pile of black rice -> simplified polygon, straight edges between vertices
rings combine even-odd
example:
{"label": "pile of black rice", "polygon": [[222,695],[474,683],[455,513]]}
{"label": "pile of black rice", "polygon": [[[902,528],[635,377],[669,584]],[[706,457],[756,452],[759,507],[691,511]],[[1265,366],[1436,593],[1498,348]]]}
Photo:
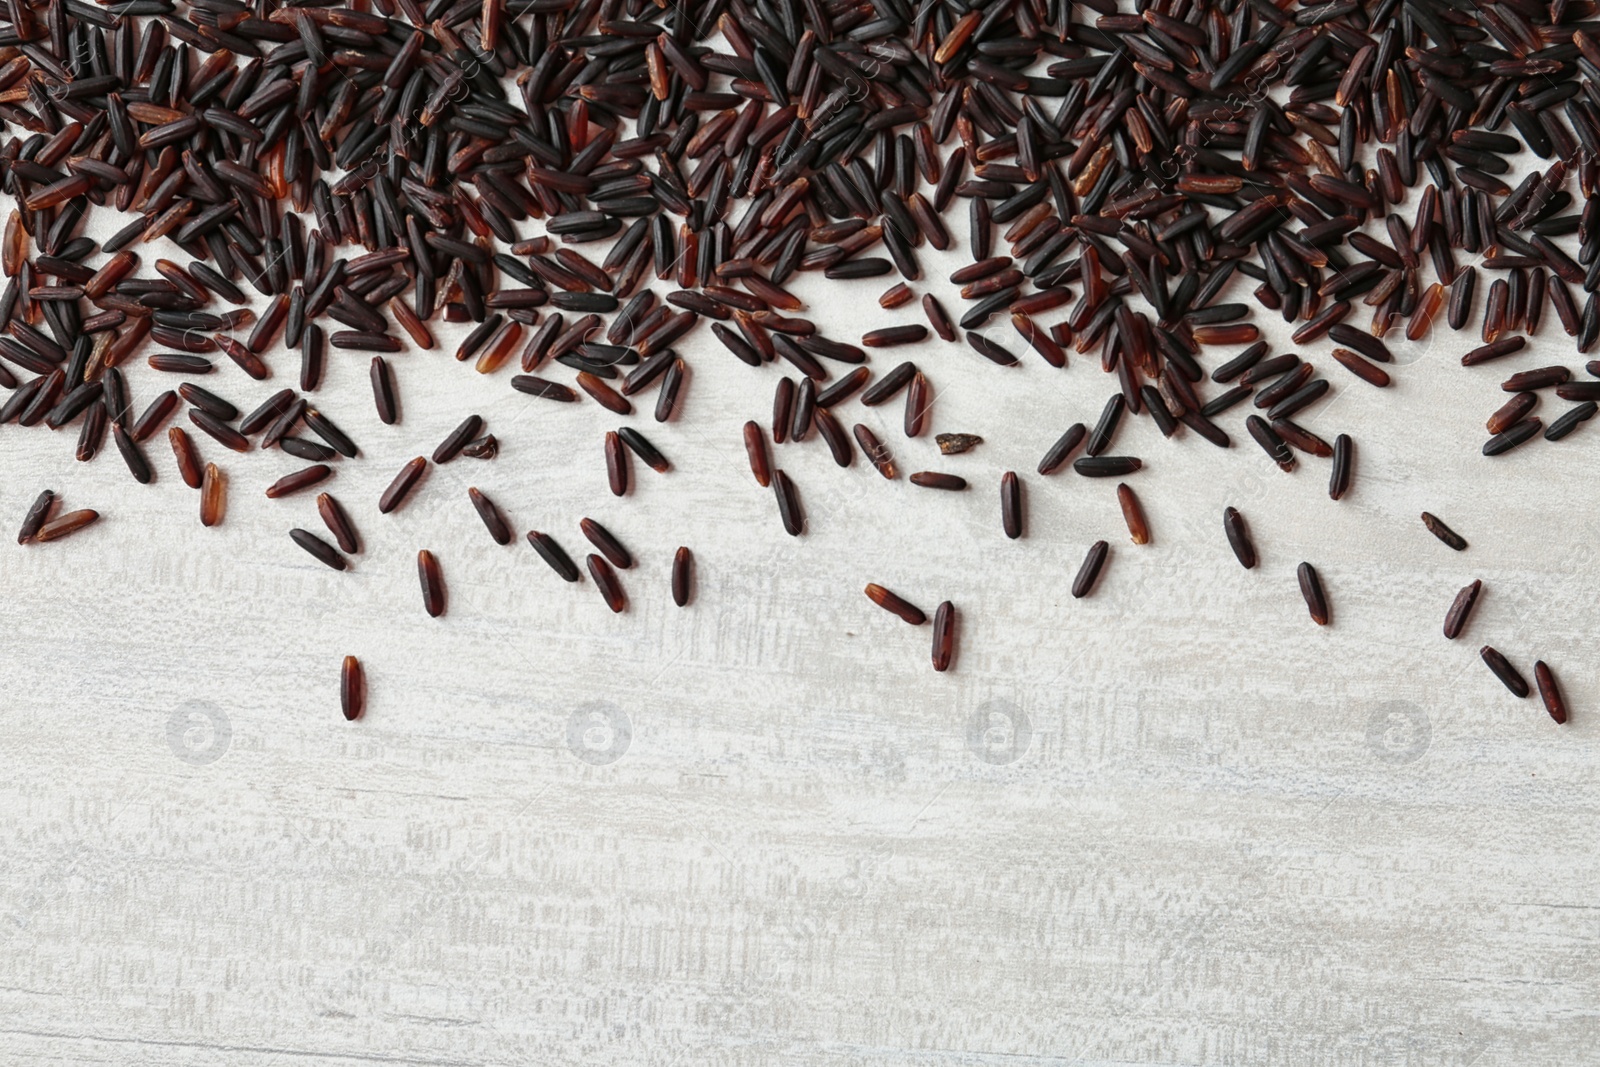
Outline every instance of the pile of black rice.
{"label": "pile of black rice", "polygon": [[[884,478],[899,478],[891,448],[862,423],[845,430],[850,404],[904,403],[907,436],[930,430],[932,386],[914,361],[870,362],[868,349],[964,339],[980,366],[1092,353],[1115,384],[1095,427],[1070,426],[1037,471],[1131,478],[1142,460],[1109,452],[1124,417],[1148,415],[1164,435],[1230,448],[1229,416],[1281,467],[1329,456],[1334,499],[1350,486],[1354,441],[1321,437],[1312,423],[1330,384],[1308,358],[1267,350],[1242,295],[1293,325],[1293,344],[1327,351],[1360,388],[1389,385],[1389,336],[1478,328],[1467,366],[1519,352],[1550,310],[1581,354],[1600,336],[1600,26],[1590,0],[1353,0],[1307,5],[1256,0],[1166,0],[1122,10],[1111,0],[714,0],[667,5],[635,0],[356,0],[352,3],[7,1],[0,11],[0,175],[17,204],[0,247],[7,284],[0,298],[0,422],[77,429],[77,458],[93,460],[109,433],[135,480],[155,477],[145,448],[163,426],[206,522],[220,521],[225,477],[189,431],[240,454],[274,446],[310,464],[268,490],[283,497],[314,487],[360,448],[315,401],[329,347],[372,353],[373,402],[385,423],[398,420],[391,352],[435,346],[433,322],[474,323],[455,355],[505,379],[534,403],[597,402],[625,418],[653,390],[655,420],[684,417],[685,358],[674,348],[706,322],[722,350],[752,366],[784,361],[770,423],[745,426],[752,470],[789,534],[805,531],[803,499],[770,447],[817,436],[846,467],[859,449]],[[1600,362],[1581,380],[1561,365],[1510,376],[1484,455],[1570,434],[1598,410]],[[919,298],[928,325],[894,323],[856,339],[828,338],[785,285],[799,272],[820,272],[895,309]],[[970,264],[953,275],[963,303],[952,311],[920,285],[919,248],[952,248],[950,216],[963,213]],[[587,519],[588,571],[611,608],[624,611],[629,549]],[[359,546],[349,511],[324,491],[317,504],[329,537],[296,528],[294,542],[337,570]],[[299,352],[299,380],[247,413],[195,377],[268,379],[283,350]],[[671,464],[636,425],[607,434],[604,451],[613,492],[627,494],[634,458],[661,472]],[[96,520],[87,507],[57,516],[47,491],[26,516],[20,541],[52,541]],[[499,442],[474,415],[431,458],[494,457]],[[1000,484],[1002,532],[1024,536],[1022,481],[1011,471]],[[933,666],[950,665],[957,619],[948,601],[934,615]],[[533,530],[527,540],[563,579],[581,572],[554,535]],[[1221,530],[1246,568],[1256,561],[1244,516],[1229,508]],[[418,556],[426,610],[446,610],[440,561]],[[1329,597],[1309,562],[1298,573],[1312,619],[1329,622]],[[400,507],[430,460],[419,456],[396,476],[379,509]],[[94,207],[128,218],[103,246],[79,234]],[[1135,544],[1150,539],[1139,499],[1125,482],[1117,490]],[[493,501],[475,489],[470,501],[502,544],[514,535]],[[1104,540],[1092,547],[1072,591],[1088,596],[1108,556]],[[673,599],[692,601],[693,554],[677,550]],[[1520,696],[1529,686],[1505,657],[1485,645],[1484,660]],[[924,612],[876,584],[868,597],[918,625]],[[1451,607],[1445,634],[1458,635],[1480,587],[1474,582]],[[909,479],[936,491],[967,488],[956,474],[922,470]],[[1547,666],[1534,671],[1552,717],[1567,716]],[[144,266],[135,250],[161,238],[184,254]],[[360,714],[359,666],[346,662],[346,715]],[[1527,150],[1540,162],[1513,187],[1511,158]],[[1568,404],[1548,424],[1532,412],[1549,393]],[[1456,549],[1466,542],[1430,515],[1429,528]],[[969,435],[947,434],[944,452],[972,447]]]}

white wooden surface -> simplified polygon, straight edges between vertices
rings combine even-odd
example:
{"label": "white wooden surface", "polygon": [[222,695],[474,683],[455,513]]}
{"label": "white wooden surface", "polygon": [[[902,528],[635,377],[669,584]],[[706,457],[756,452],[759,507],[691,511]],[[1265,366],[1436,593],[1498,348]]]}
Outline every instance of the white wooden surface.
{"label": "white wooden surface", "polygon": [[[269,502],[261,489],[300,463],[275,453],[238,457],[195,435],[232,479],[226,523],[206,530],[161,438],[149,442],[158,483],[136,486],[110,446],[90,465],[71,460],[72,433],[0,427],[0,512],[9,530],[43,486],[106,515],[96,527],[51,546],[0,546],[6,612],[0,788],[0,1062],[34,1064],[1355,1064],[1474,1067],[1595,1062],[1597,1002],[1595,572],[1597,430],[1486,461],[1477,452],[1507,372],[1578,359],[1548,312],[1539,345],[1488,368],[1459,367],[1470,333],[1398,348],[1397,385],[1373,391],[1309,345],[1337,390],[1306,423],[1359,441],[1355,489],[1335,505],[1321,460],[1281,474],[1242,433],[1243,408],[1225,415],[1232,451],[1127,419],[1114,451],[1146,458],[1134,484],[1155,528],[1151,547],[1129,545],[1110,482],[1031,472],[1070,421],[1092,422],[1113,385],[1088,354],[1056,373],[1030,354],[1011,371],[939,341],[872,357],[880,370],[910,354],[939,389],[932,429],[984,434],[976,452],[946,459],[899,431],[900,406],[842,411],[879,429],[905,470],[950,469],[973,482],[962,495],[886,483],[863,463],[839,472],[818,440],[777,450],[804,497],[809,533],[791,540],[745,467],[738,427],[766,420],[780,367],[744,368],[702,331],[679,348],[693,365],[684,420],[633,419],[675,462],[667,477],[635,465],[637,489],[623,502],[607,494],[600,435],[620,422],[592,403],[564,406],[523,397],[441,350],[395,356],[404,421],[385,428],[372,412],[364,355],[334,352],[319,403],[364,449],[328,486],[353,514],[365,546],[346,575],[325,570],[284,536],[292,525],[320,531],[312,495]],[[546,529],[578,556],[582,515],[606,522],[637,554],[626,615],[608,613],[589,580],[566,586],[522,543],[493,545],[467,501],[468,484],[490,492],[520,531]],[[374,502],[395,471],[476,410],[504,443],[500,458],[436,467],[404,510],[383,518]],[[929,635],[873,607],[860,592],[869,580],[961,612],[958,662],[947,675],[929,670]],[[1566,729],[1506,693],[1475,656],[1490,641],[1529,674],[1538,656],[1554,665],[1575,713]],[[834,336],[920,312],[879,313],[877,282],[794,284]],[[296,376],[297,356],[277,352],[272,381],[253,384],[223,359],[208,385],[246,409]],[[997,480],[1009,468],[1025,475],[1029,535],[1009,543],[999,528]],[[347,652],[365,662],[372,693],[363,722],[338,715],[337,667]],[[423,546],[440,556],[451,597],[443,620],[423,613],[413,560]],[[1247,514],[1262,556],[1253,573],[1237,567],[1219,525],[1226,504]],[[1467,634],[1451,644],[1438,631],[1451,596],[1474,576],[1487,587]],[[1302,558],[1321,570],[1335,623],[1313,627],[1294,583]],[[670,604],[667,568],[679,543],[694,548],[700,579],[691,608]],[[1094,597],[1067,595],[1085,548],[1104,536],[1114,549]],[[950,257],[923,250],[924,283],[956,309]],[[1473,543],[1453,554],[1416,521],[1426,507]],[[129,372],[137,407],[176,382],[136,363]]]}

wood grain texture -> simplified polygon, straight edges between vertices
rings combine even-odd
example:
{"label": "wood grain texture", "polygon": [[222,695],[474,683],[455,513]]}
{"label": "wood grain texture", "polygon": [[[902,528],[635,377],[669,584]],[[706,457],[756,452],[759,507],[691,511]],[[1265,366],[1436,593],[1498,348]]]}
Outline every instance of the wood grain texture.
{"label": "wood grain texture", "polygon": [[[231,477],[227,521],[208,531],[158,441],[155,486],[135,486],[113,450],[77,465],[65,435],[0,427],[0,516],[13,523],[43,486],[106,518],[68,541],[0,550],[6,603],[0,793],[0,1061],[45,1064],[730,1064],[1004,1064],[1563,1065],[1594,1060],[1599,934],[1596,840],[1596,431],[1489,461],[1476,454],[1505,372],[1575,358],[1547,322],[1544,340],[1493,368],[1460,369],[1466,333],[1402,348],[1393,389],[1370,390],[1314,351],[1336,388],[1305,424],[1357,438],[1356,481],[1345,501],[1327,500],[1325,460],[1284,475],[1243,436],[1241,408],[1223,418],[1233,450],[1126,419],[1113,451],[1146,458],[1135,484],[1152,527],[1152,545],[1129,544],[1111,482],[1025,473],[1029,535],[1009,542],[999,524],[1000,473],[1029,471],[1069,422],[1093,419],[1112,385],[1087,356],[1056,373],[1032,356],[1008,370],[936,340],[913,350],[934,386],[933,429],[982,434],[986,443],[958,458],[900,433],[898,405],[840,413],[875,428],[906,469],[960,472],[973,487],[956,495],[885,482],[862,461],[841,472],[817,439],[774,450],[804,497],[809,532],[793,540],[745,465],[739,427],[766,416],[780,368],[746,369],[704,335],[687,342],[689,418],[663,425],[632,419],[674,462],[665,477],[638,465],[629,498],[609,496],[600,439],[620,421],[593,404],[549,405],[421,351],[393,357],[404,419],[390,428],[373,411],[362,360],[333,352],[319,403],[364,449],[324,486],[347,506],[364,543],[348,574],[331,573],[288,541],[290,526],[320,529],[310,495],[269,502],[262,489],[299,462],[197,442]],[[494,545],[466,498],[469,484],[489,492],[518,531],[550,531],[577,558],[579,517],[600,519],[636,553],[626,615],[612,616],[590,583],[562,583],[523,542]],[[379,516],[376,498],[403,461],[433,446],[472,411],[503,441],[499,459],[438,466],[396,514]],[[1475,656],[1488,641],[1528,673],[1535,657],[1554,665],[1575,713],[1566,729],[1507,694]],[[925,608],[952,599],[962,622],[950,673],[929,669],[930,627],[910,628],[862,597],[876,580]],[[792,286],[838,337],[881,323],[874,292],[804,276]],[[294,376],[295,355],[276,350],[266,383],[225,368],[208,384],[246,410]],[[424,614],[414,566],[420,547],[439,555],[451,597],[443,620]],[[339,716],[339,662],[359,655],[371,690],[361,723]],[[1454,591],[1476,576],[1486,593],[1461,640],[1438,632]],[[1302,559],[1322,573],[1334,624],[1312,626],[1294,583]],[[1262,563],[1241,570],[1220,526],[1227,504],[1247,515]],[[1085,547],[1104,536],[1112,553],[1093,597],[1067,595]],[[670,558],[680,543],[694,549],[698,585],[690,609],[670,604]],[[1417,520],[1431,509],[1472,541],[1466,554],[1448,551]],[[942,279],[956,258],[921,252],[929,288],[957,307]],[[136,366],[130,374],[136,409],[172,381]]]}

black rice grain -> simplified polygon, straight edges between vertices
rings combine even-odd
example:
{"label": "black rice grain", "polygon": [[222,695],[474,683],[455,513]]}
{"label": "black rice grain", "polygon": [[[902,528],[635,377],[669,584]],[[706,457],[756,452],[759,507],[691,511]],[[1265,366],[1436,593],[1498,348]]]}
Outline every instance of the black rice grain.
{"label": "black rice grain", "polygon": [[1457,551],[1464,551],[1468,546],[1468,542],[1442,521],[1429,512],[1421,512],[1421,520],[1430,533],[1451,548]]}
{"label": "black rice grain", "polygon": [[1302,562],[1297,569],[1297,573],[1300,589],[1312,619],[1319,626],[1329,625],[1330,615],[1326,598],[1318,573],[1309,562]]}
{"label": "black rice grain", "polygon": [[[1597,50],[1587,5],[1301,4],[1116,5],[1093,0],[1091,16],[1061,4],[714,4],[692,19],[671,5],[559,0],[284,7],[206,0],[177,16],[165,0],[132,0],[108,11],[74,1],[10,10],[12,60],[0,70],[0,174],[19,205],[0,240],[1,421],[59,429],[80,418],[75,455],[94,458],[108,428],[136,480],[153,477],[138,446],[171,418],[179,397],[166,391],[132,424],[121,366],[152,342],[149,367],[193,376],[218,370],[268,378],[273,348],[299,349],[301,392],[321,386],[327,350],[433,349],[433,320],[473,324],[457,356],[492,374],[522,348],[514,390],[565,403],[586,395],[621,416],[653,385],[657,422],[680,413],[688,365],[670,349],[705,317],[722,345],[754,369],[781,356],[806,377],[775,395],[772,444],[804,439],[814,424],[840,466],[854,461],[841,410],[856,392],[868,407],[906,392],[907,437],[936,431],[929,380],[908,362],[875,380],[863,348],[833,340],[786,286],[799,271],[831,278],[919,277],[918,247],[951,248],[944,210],[968,199],[970,263],[949,275],[964,301],[959,328],[977,331],[999,312],[1053,368],[1094,350],[1116,389],[1093,433],[1072,426],[1038,464],[1043,475],[1071,460],[1083,476],[1128,476],[1140,461],[1107,454],[1125,412],[1230,448],[1217,417],[1249,397],[1259,407],[1245,428],[1280,466],[1331,455],[1330,498],[1348,491],[1353,444],[1292,422],[1331,389],[1299,355],[1269,357],[1259,329],[1224,292],[1238,274],[1302,344],[1328,336],[1336,361],[1371,386],[1390,385],[1390,332],[1418,341],[1440,322],[1468,327],[1481,269],[1492,277],[1470,366],[1522,351],[1549,303],[1581,352],[1600,341]],[[218,394],[184,383],[192,424],[237,452],[273,447],[318,464],[359,450],[324,414],[283,389],[245,418]],[[1600,410],[1600,387],[1556,366],[1510,376],[1514,400],[1490,417],[1485,455],[1500,455],[1539,434],[1554,442]],[[765,433],[752,422],[744,432],[755,479],[773,488],[790,534],[805,526],[794,484],[772,465]],[[223,477],[176,427],[169,434],[185,481],[202,489],[202,519],[219,520]],[[605,436],[609,486],[622,495],[633,477],[627,452],[665,473],[662,453],[627,426]],[[138,216],[100,248],[76,231],[91,205]],[[395,362],[370,362],[379,421],[397,424]],[[481,424],[446,441],[434,461],[498,453]],[[188,266],[160,259],[143,278],[133,246],[161,236],[185,249]],[[863,336],[864,347],[925,342],[929,327],[891,324]],[[1204,346],[1248,345],[1210,373],[1221,395],[1199,397]],[[857,423],[853,439],[887,479],[897,468],[872,429]],[[1002,527],[1021,535],[1021,481],[1002,476]],[[994,334],[968,332],[967,345],[998,365],[1020,361]],[[949,343],[959,330],[931,292],[921,302],[932,331]],[[1544,387],[1575,404],[1546,428],[1532,413]],[[380,510],[396,507],[426,468],[419,457],[383,495]],[[1522,147],[1549,161],[1512,188],[1506,178]],[[575,387],[531,375],[547,360],[578,371]],[[273,484],[275,497],[327,477],[312,468]],[[882,308],[907,308],[915,293],[903,281],[878,298]],[[914,485],[965,486],[955,475],[917,472]],[[259,318],[246,309],[242,278],[267,299]],[[579,250],[609,240],[603,261]],[[546,232],[517,239],[528,218]]]}
{"label": "black rice grain", "polygon": [[1526,442],[1538,434],[1543,427],[1540,418],[1530,417],[1522,420],[1486,441],[1482,449],[1483,456],[1500,456]]}
{"label": "black rice grain", "polygon": [[1074,580],[1071,590],[1072,597],[1080,599],[1088,595],[1093,589],[1105,563],[1109,547],[1106,541],[1102,540],[1094,543],[1090,548]]}
{"label": "black rice grain", "polygon": [[1136,457],[1109,456],[1085,457],[1074,460],[1074,469],[1078,474],[1088,477],[1122,477],[1139,471],[1142,467],[1142,461]]}
{"label": "black rice grain", "polygon": [[1003,530],[1009,539],[1019,539],[1023,532],[1023,502],[1021,484],[1015,472],[1007,471],[1001,477],[1001,509]]}
{"label": "black rice grain", "polygon": [[773,486],[778,504],[780,516],[786,532],[793,536],[799,536],[804,528],[805,520],[797,492],[792,482],[783,470],[775,469],[773,473]]}
{"label": "black rice grain", "polygon": [[1085,454],[1089,457],[1097,457],[1109,446],[1118,426],[1126,405],[1125,397],[1120,393],[1115,393],[1108,400],[1104,406],[1100,417],[1085,446]]}
{"label": "black rice grain", "polygon": [[1568,435],[1580,425],[1594,416],[1600,407],[1595,401],[1587,401],[1574,406],[1552,421],[1545,429],[1544,435],[1547,440],[1556,441]]}
{"label": "black rice grain", "polygon": [[680,546],[675,552],[671,575],[671,590],[674,603],[680,607],[686,606],[691,599],[694,574],[694,562],[691,550],[685,546]]}
{"label": "black rice grain", "polygon": [[888,347],[921,342],[928,337],[928,328],[919,324],[880,328],[863,334],[860,342],[867,347]]}
{"label": "black rice grain", "polygon": [[970,347],[986,358],[997,364],[1004,366],[1015,366],[1020,362],[1016,356],[1002,346],[980,333],[970,329],[965,336]]}
{"label": "black rice grain", "polygon": [[135,480],[143,484],[149,484],[154,478],[153,471],[139,446],[120,423],[113,423],[112,428],[113,438],[118,449]]}
{"label": "black rice grain", "polygon": [[528,531],[527,538],[530,544],[545,562],[561,577],[568,582],[578,582],[580,577],[578,569],[571,559],[556,541],[547,534],[537,531]]}
{"label": "black rice grain", "polygon": [[1246,418],[1246,427],[1251,436],[1283,471],[1292,471],[1296,463],[1295,457],[1289,447],[1267,421],[1253,414]]}
{"label": "black rice grain", "polygon": [[654,413],[654,417],[657,422],[667,422],[681,409],[680,394],[687,371],[686,365],[683,359],[675,358],[665,373],[657,397]]}
{"label": "black rice grain", "polygon": [[1527,682],[1505,656],[1491,646],[1485,645],[1480,648],[1480,655],[1483,661],[1501,682],[1518,698],[1524,698],[1529,695],[1530,689]]}
{"label": "black rice grain", "polygon": [[854,453],[850,438],[831,411],[822,407],[816,407],[812,413],[812,420],[827,445],[836,464],[841,467],[848,467],[853,463]]}
{"label": "black rice grain", "polygon": [[188,413],[191,422],[228,448],[241,453],[250,451],[250,444],[247,438],[231,426],[202,410],[191,408]]}
{"label": "black rice grain", "polygon": [[568,387],[530,374],[513,376],[510,383],[514,389],[529,395],[567,403],[575,402],[578,398],[577,393]]}
{"label": "black rice grain", "polygon": [[956,614],[951,601],[943,601],[937,607],[934,615],[932,635],[932,665],[935,672],[945,672],[952,662],[956,623]]}
{"label": "black rice grain", "polygon": [[1223,517],[1225,534],[1230,545],[1241,565],[1247,569],[1253,569],[1257,562],[1257,554],[1242,515],[1233,506],[1224,508]]}
{"label": "black rice grain", "polygon": [[345,571],[348,565],[346,560],[334,547],[308,531],[298,528],[290,529],[290,538],[304,550],[328,567],[338,571]]}
{"label": "black rice grain", "polygon": [[1056,471],[1087,436],[1087,431],[1083,423],[1075,423],[1066,430],[1047,452],[1038,465],[1037,472],[1042,475],[1047,475]]}
{"label": "black rice grain", "polygon": [[1443,626],[1443,632],[1446,639],[1454,640],[1464,629],[1482,589],[1482,580],[1476,579],[1459,591],[1447,612]]}
{"label": "black rice grain", "polygon": [[376,410],[380,421],[387,425],[395,425],[398,421],[399,415],[395,395],[395,390],[392,372],[384,359],[380,356],[373,356],[370,366],[370,376]]}
{"label": "black rice grain", "polygon": [[348,458],[356,458],[359,450],[353,441],[325,415],[316,408],[307,406],[304,410],[301,417],[309,428],[342,455]]}
{"label": "black rice grain", "polygon": [[481,416],[474,414],[464,419],[434,450],[432,459],[435,464],[447,463],[457,457],[465,446],[480,435],[484,421]]}
{"label": "black rice grain", "polygon": [[17,538],[18,544],[25,544],[34,539],[49,518],[56,499],[54,492],[47,489],[40,493],[26,513]]}
{"label": "black rice grain", "polygon": [[142,443],[151,436],[178,406],[179,398],[175,392],[169,390],[159,395],[152,401],[135,421],[130,431],[133,441]]}
{"label": "black rice grain", "polygon": [[1337,501],[1348,492],[1352,478],[1354,445],[1351,437],[1347,434],[1341,433],[1335,439],[1332,450],[1332,462],[1330,471],[1329,490],[1330,498]]}
{"label": "black rice grain", "polygon": [[884,403],[912,382],[917,370],[916,366],[910,362],[902,362],[880,378],[862,392],[860,399],[864,405],[873,406]]}

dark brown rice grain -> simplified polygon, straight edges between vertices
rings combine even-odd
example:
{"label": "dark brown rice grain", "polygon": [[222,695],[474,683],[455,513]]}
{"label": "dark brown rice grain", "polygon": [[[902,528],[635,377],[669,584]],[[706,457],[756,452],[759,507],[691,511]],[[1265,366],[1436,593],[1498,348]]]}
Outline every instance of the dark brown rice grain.
{"label": "dark brown rice grain", "polygon": [[192,440],[184,430],[178,427],[173,427],[168,429],[168,437],[176,459],[180,475],[186,484],[193,489],[201,488],[204,468]]}
{"label": "dark brown rice grain", "polygon": [[400,470],[380,497],[378,507],[381,514],[389,514],[402,504],[424,474],[428,462],[425,457],[418,456],[407,462]]}
{"label": "dark brown rice grain", "polygon": [[923,611],[881,585],[870,583],[865,588],[865,595],[875,604],[912,625],[922,625],[927,619]]}
{"label": "dark brown rice grain", "polygon": [[1133,490],[1123,482],[1117,486],[1117,497],[1133,543],[1137,545],[1144,545],[1150,543],[1150,533],[1148,523],[1141,504]]}
{"label": "dark brown rice grain", "polygon": [[608,562],[599,555],[591,553],[587,556],[586,561],[589,572],[608,607],[614,613],[620,613],[626,609],[626,598],[618,577]]}
{"label": "dark brown rice grain", "polygon": [[270,499],[275,499],[289,495],[324,481],[334,473],[331,467],[319,463],[282,477],[266,489],[266,496]]}
{"label": "dark brown rice grain", "polygon": [[967,486],[966,480],[958,476],[941,472],[922,471],[909,475],[909,480],[912,484],[928,488],[955,491],[964,490]]}
{"label": "dark brown rice grain", "polygon": [[608,529],[593,519],[584,518],[580,520],[580,530],[591,543],[604,554],[609,561],[619,569],[630,569],[634,562],[632,555]]}
{"label": "dark brown rice grain", "polygon": [[365,685],[364,674],[359,660],[354,655],[346,655],[342,662],[340,684],[340,697],[342,714],[347,721],[354,721],[363,715],[365,699]]}
{"label": "dark brown rice grain", "polygon": [[922,307],[932,329],[944,341],[950,342],[957,340],[957,331],[943,307],[933,294],[927,293],[922,298]]}
{"label": "dark brown rice grain", "polygon": [[914,371],[906,398],[904,425],[905,434],[909,439],[920,436],[925,426],[929,409],[932,401],[926,379],[921,371]]}
{"label": "dark brown rice grain", "polygon": [[341,550],[346,553],[353,554],[359,551],[359,544],[354,527],[346,512],[336,499],[325,492],[318,495],[316,503],[319,513],[328,529],[334,536]]}
{"label": "dark brown rice grain", "polygon": [[476,487],[468,487],[468,493],[470,501],[494,540],[501,545],[510,544],[513,534],[496,504]]}
{"label": "dark brown rice grain", "polygon": [[770,484],[771,476],[771,464],[764,432],[758,423],[750,421],[745,424],[743,432],[744,442],[752,473],[759,485],[764,488]]}
{"label": "dark brown rice grain", "polygon": [[865,455],[879,473],[887,480],[895,480],[898,473],[889,450],[869,427],[858,423],[853,428],[853,435]]}
{"label": "dark brown rice grain", "polygon": [[611,492],[618,497],[625,496],[629,487],[629,467],[627,453],[619,433],[609,430],[604,437],[604,449],[608,481]]}
{"label": "dark brown rice grain", "polygon": [[1551,670],[1544,661],[1540,660],[1535,663],[1534,671],[1536,683],[1541,699],[1553,721],[1559,725],[1565,724],[1568,720],[1568,714],[1565,702]]}
{"label": "dark brown rice grain", "polygon": [[425,609],[430,616],[436,618],[442,616],[446,609],[446,591],[441,569],[435,556],[428,550],[419,550],[417,561],[419,578],[422,590]]}

